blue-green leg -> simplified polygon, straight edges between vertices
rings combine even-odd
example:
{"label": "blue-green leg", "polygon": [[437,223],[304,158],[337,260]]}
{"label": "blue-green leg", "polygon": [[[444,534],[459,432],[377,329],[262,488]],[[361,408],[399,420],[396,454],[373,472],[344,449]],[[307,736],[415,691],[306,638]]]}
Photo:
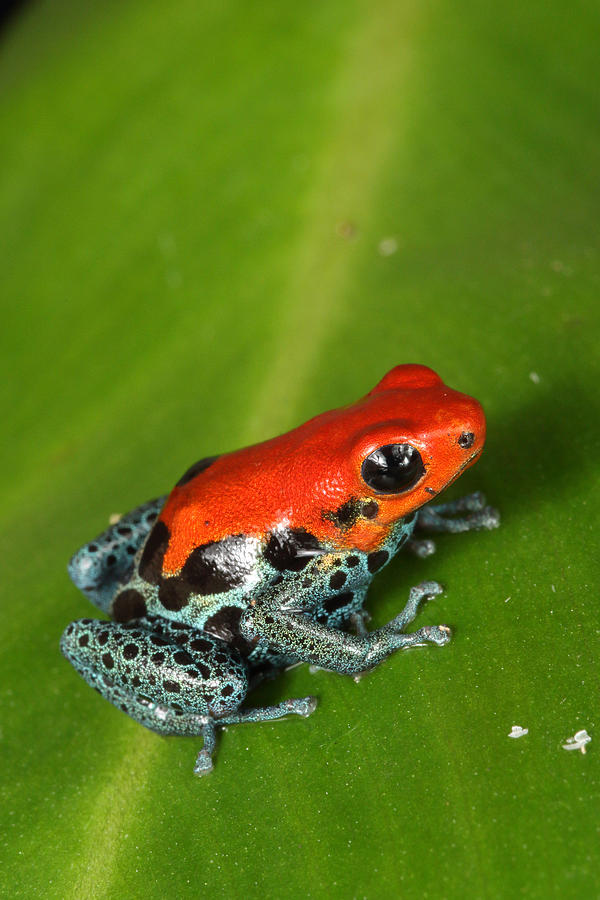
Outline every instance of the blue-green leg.
{"label": "blue-green leg", "polygon": [[[500,520],[498,511],[487,505],[484,495],[480,492],[476,492],[445,504],[428,505],[419,510],[416,525],[417,529],[435,533],[459,533],[476,530],[489,530],[498,527]],[[410,548],[419,555],[425,556],[433,552],[430,548],[427,552],[417,541],[417,547]],[[460,513],[468,513],[464,516],[456,515]]]}
{"label": "blue-green leg", "polygon": [[331,670],[349,674],[359,673],[374,666],[396,650],[431,643],[443,646],[450,638],[450,629],[446,626],[427,626],[412,634],[402,634],[402,628],[415,617],[418,604],[424,597],[437,595],[442,588],[434,582],[427,582],[412,589],[407,605],[401,614],[384,627],[361,635],[350,634],[320,623],[306,615],[285,609],[285,603],[280,597],[278,603],[259,601],[245,612],[240,622],[240,630],[243,637],[265,643],[276,652]]}
{"label": "blue-green leg", "polygon": [[239,710],[249,688],[247,665],[237,651],[215,637],[181,624],[155,617],[146,616],[126,623],[85,619],[69,624],[62,637],[60,646],[64,654],[83,678],[104,697],[144,726],[162,735],[203,736],[204,744],[196,763],[195,774],[205,774],[212,769],[212,757],[216,743],[216,728],[224,725],[277,719],[289,714],[309,715],[317,705],[314,698],[290,699],[276,706]]}
{"label": "blue-green leg", "polygon": [[291,714],[307,717],[316,709],[317,701],[314,697],[288,699],[277,705],[241,710],[236,713],[209,720],[201,726],[201,733],[204,739],[204,745],[197,757],[194,773],[200,776],[209,773],[213,767],[212,759],[216,745],[216,729],[220,727],[251,722],[261,722],[277,720]]}
{"label": "blue-green leg", "polygon": [[91,602],[104,612],[108,613],[111,602],[116,593],[129,579],[133,571],[135,557],[144,542],[164,504],[166,497],[160,497],[141,506],[123,516],[100,535],[80,548],[71,559],[68,565],[68,571],[72,580]]}
{"label": "blue-green leg", "polygon": [[178,623],[148,616],[125,623],[84,619],[70,624],[63,633],[61,647],[63,653],[85,680],[108,700],[146,727],[165,735],[199,735],[206,718],[215,718],[237,710],[245,698],[248,687],[247,666],[238,653],[219,639]]}

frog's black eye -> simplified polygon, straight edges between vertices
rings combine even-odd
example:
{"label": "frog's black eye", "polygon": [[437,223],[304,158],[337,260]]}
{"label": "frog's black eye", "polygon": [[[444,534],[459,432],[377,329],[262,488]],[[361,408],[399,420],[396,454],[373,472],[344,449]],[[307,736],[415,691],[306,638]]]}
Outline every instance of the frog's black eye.
{"label": "frog's black eye", "polygon": [[368,486],[379,493],[401,493],[410,489],[420,480],[425,473],[425,469],[419,451],[408,443],[385,445],[372,452],[362,463],[361,472],[363,478]]}

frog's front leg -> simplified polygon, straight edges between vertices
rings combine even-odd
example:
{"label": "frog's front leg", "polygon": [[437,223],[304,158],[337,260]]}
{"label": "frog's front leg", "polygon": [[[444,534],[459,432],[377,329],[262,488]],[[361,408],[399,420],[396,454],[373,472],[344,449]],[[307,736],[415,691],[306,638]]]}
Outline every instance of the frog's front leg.
{"label": "frog's front leg", "polygon": [[[492,507],[486,505],[485,497],[480,491],[443,504],[428,505],[420,509],[417,516],[416,529],[433,533],[458,533],[476,530],[492,530],[500,525],[500,517],[498,511]],[[425,550],[422,545],[433,543],[427,542],[413,541],[414,547],[410,548],[419,555],[424,556],[430,555],[434,548]],[[468,513],[462,517],[456,513]]]}
{"label": "frog's front leg", "polygon": [[396,650],[432,643],[442,646],[450,640],[450,629],[445,625],[424,627],[414,633],[405,634],[401,630],[415,618],[419,604],[425,597],[438,595],[443,588],[435,582],[425,582],[411,589],[408,602],[402,613],[385,626],[372,632],[356,635],[321,624],[304,613],[293,608],[293,601],[276,603],[273,599],[260,599],[244,613],[240,622],[240,632],[247,640],[264,642],[277,653],[295,657],[299,660],[341,673],[354,674],[370,669]]}

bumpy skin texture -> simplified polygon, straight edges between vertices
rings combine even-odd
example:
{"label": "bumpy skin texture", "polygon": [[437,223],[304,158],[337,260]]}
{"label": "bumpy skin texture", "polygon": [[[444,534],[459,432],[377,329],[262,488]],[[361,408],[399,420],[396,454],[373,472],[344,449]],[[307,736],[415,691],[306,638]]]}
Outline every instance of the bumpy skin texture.
{"label": "bumpy skin texture", "polygon": [[199,461],[184,474],[170,494],[139,507],[77,552],[68,565],[71,579],[112,621],[81,620],[68,625],[61,640],[62,652],[89,684],[140,723],[161,734],[202,735],[205,743],[195,765],[197,775],[211,771],[216,727],[244,721],[265,721],[293,713],[308,716],[316,706],[314,698],[292,699],[273,707],[241,708],[248,691],[258,679],[298,660],[352,675],[373,667],[396,649],[428,643],[444,645],[451,635],[447,626],[427,626],[412,634],[402,632],[416,616],[419,602],[442,591],[436,582],[426,582],[412,589],[405,610],[385,627],[369,633],[364,625],[364,600],[372,578],[403,546],[423,557],[434,551],[433,541],[414,538],[417,531],[452,532],[496,528],[499,518],[478,493],[446,505],[420,508],[456,479],[480,455],[485,439],[485,418],[478,402],[445,386],[433,371],[421,365],[396,366],[371,392],[355,404],[322,414],[285,435],[248,448]]}

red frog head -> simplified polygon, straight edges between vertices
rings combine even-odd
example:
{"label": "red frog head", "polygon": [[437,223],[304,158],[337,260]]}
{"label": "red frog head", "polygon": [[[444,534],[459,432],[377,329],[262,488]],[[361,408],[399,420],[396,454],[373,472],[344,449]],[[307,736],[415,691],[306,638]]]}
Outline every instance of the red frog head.
{"label": "red frog head", "polygon": [[174,488],[159,518],[169,527],[171,537],[164,561],[164,571],[176,573],[194,548],[235,534],[262,538],[279,528],[304,529],[326,544],[369,551],[380,545],[395,522],[414,512],[451,484],[479,455],[485,442],[485,418],[479,402],[446,386],[435,372],[422,365],[401,365],[392,369],[367,395],[354,404],[324,413],[281,436],[219,457]]}

